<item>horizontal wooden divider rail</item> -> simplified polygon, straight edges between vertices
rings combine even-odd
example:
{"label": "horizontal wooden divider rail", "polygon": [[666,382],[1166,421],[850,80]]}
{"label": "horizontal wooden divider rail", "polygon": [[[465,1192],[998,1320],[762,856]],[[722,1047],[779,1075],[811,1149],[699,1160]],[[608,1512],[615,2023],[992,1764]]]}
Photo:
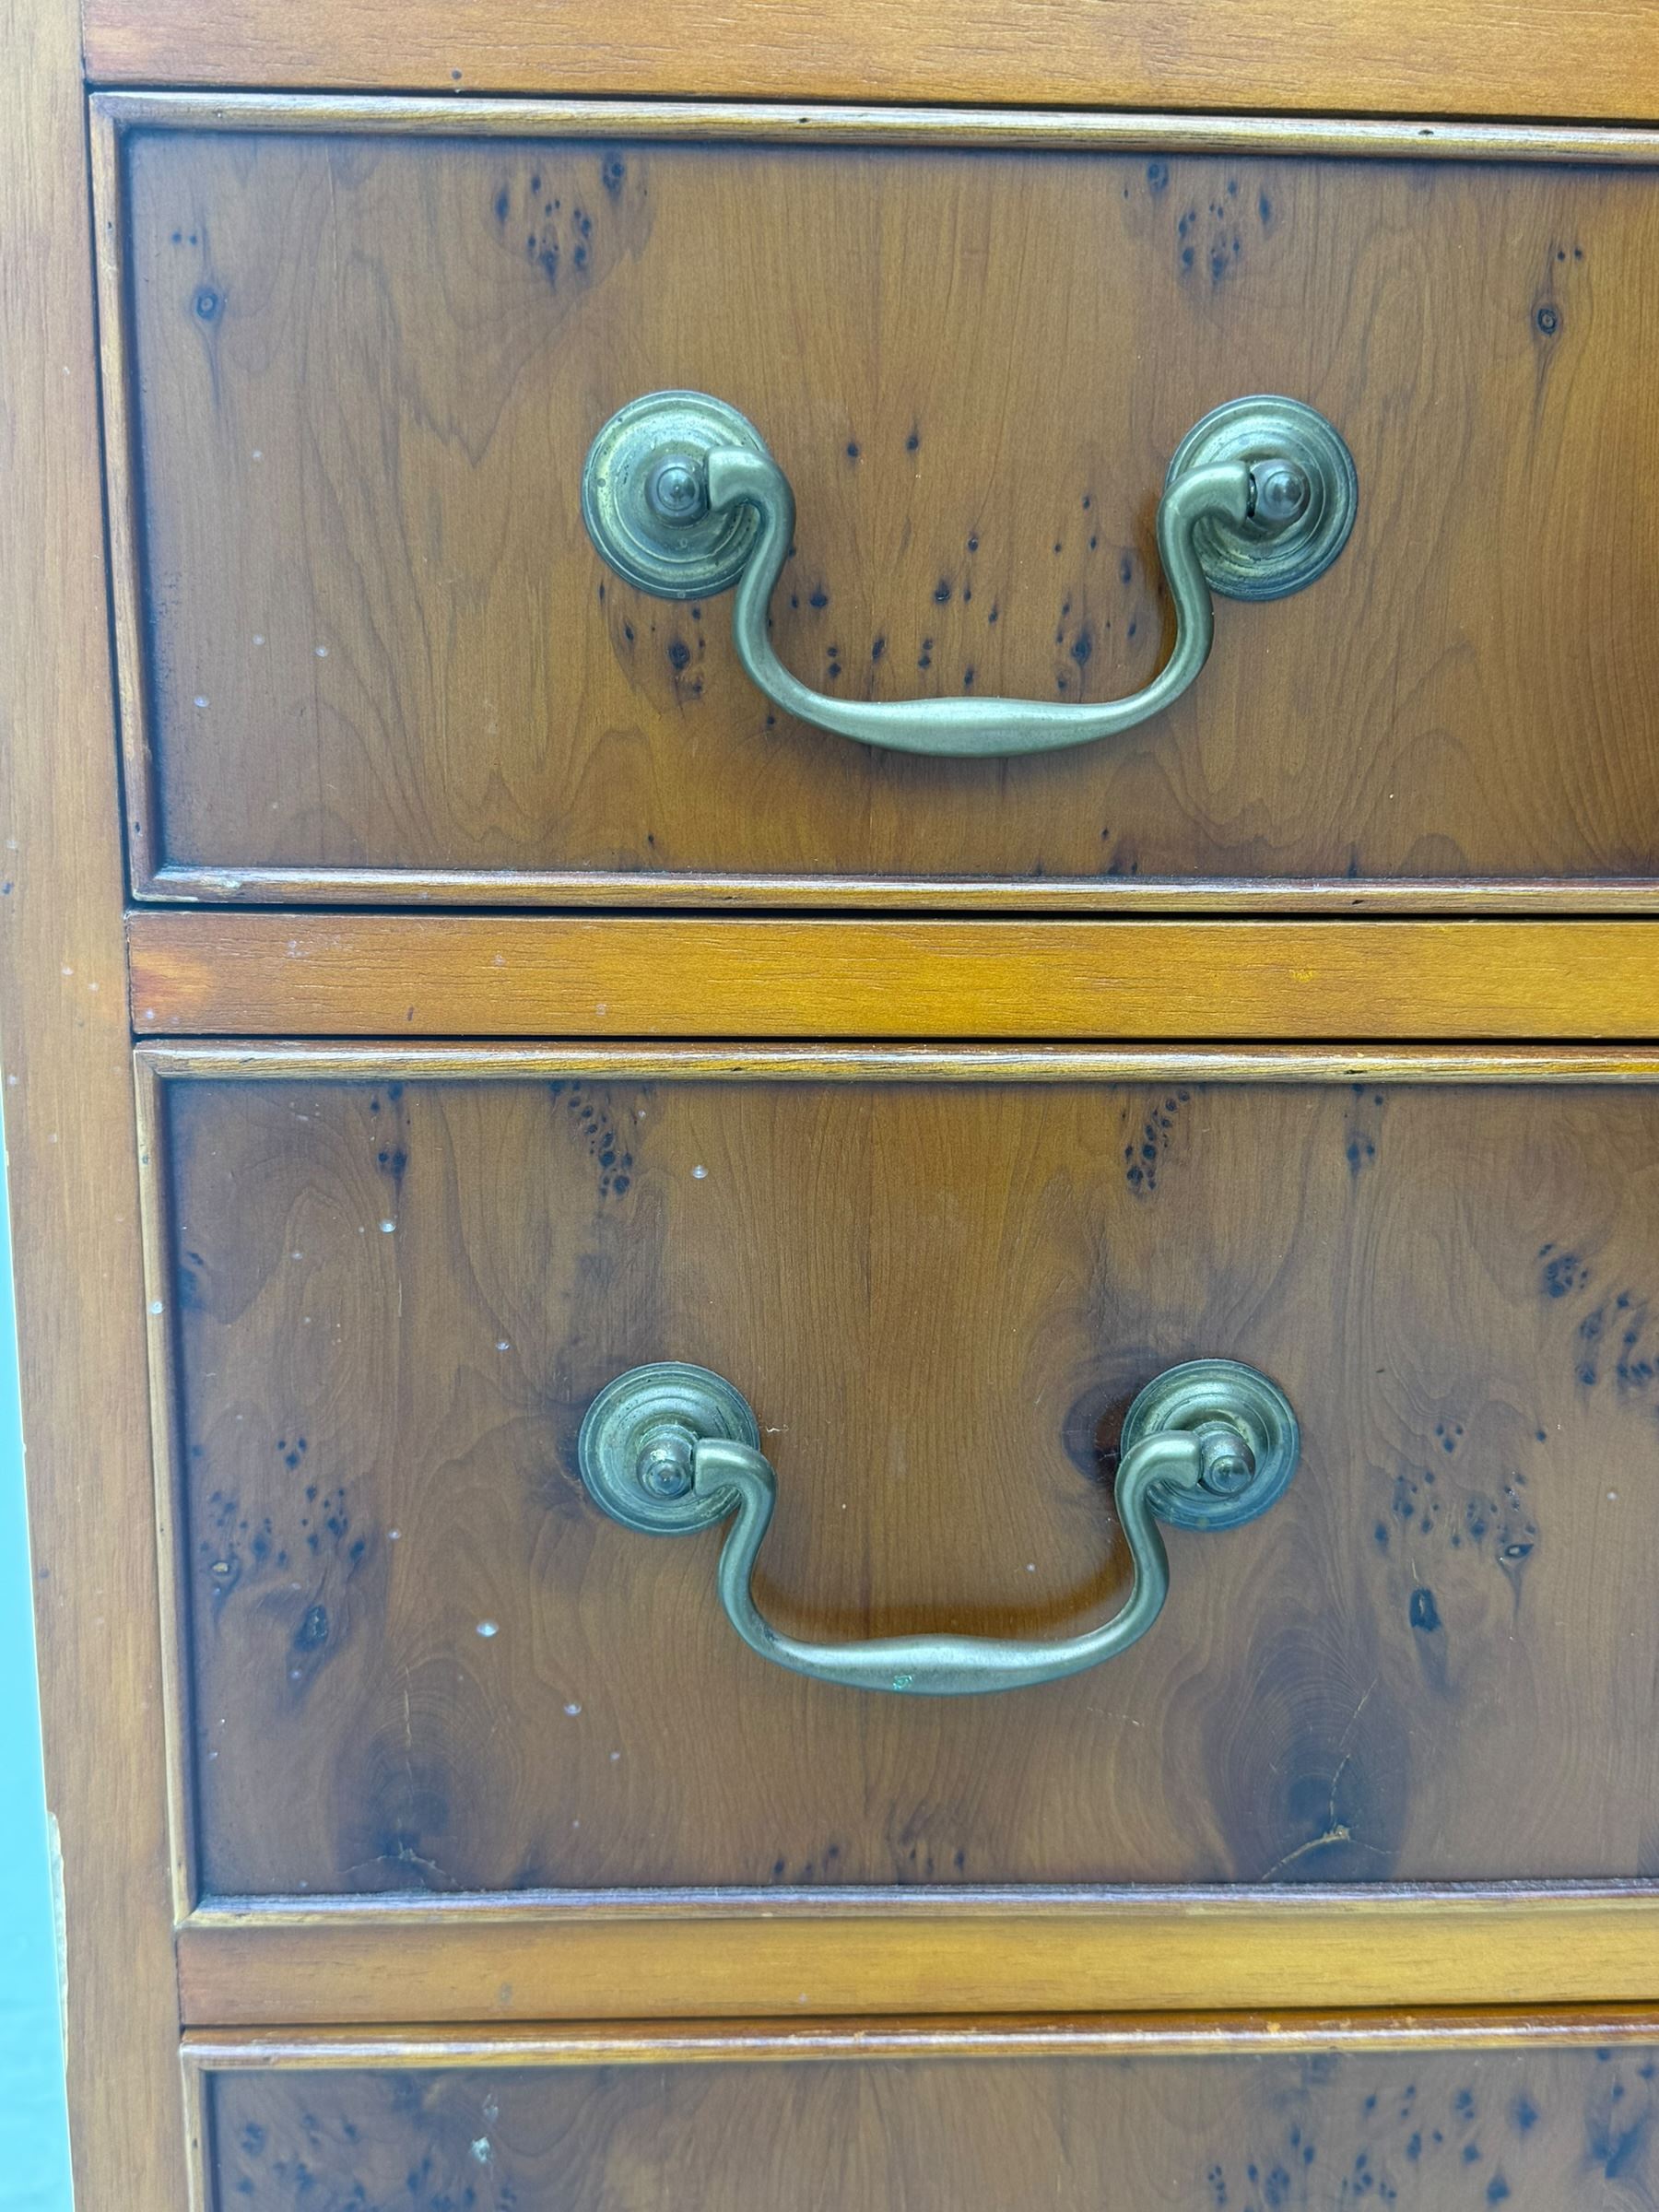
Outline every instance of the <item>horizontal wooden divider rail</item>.
{"label": "horizontal wooden divider rail", "polygon": [[747,1037],[1341,1041],[1634,1041],[1659,1038],[1659,924],[1586,921],[920,921],[206,912],[147,910],[128,917],[133,1024],[139,1035]]}
{"label": "horizontal wooden divider rail", "polygon": [[250,0],[231,10],[216,0],[85,0],[84,55],[94,82],[481,92],[579,92],[1018,103],[1066,107],[1145,105],[1547,116],[1636,120],[1659,112],[1659,12],[1650,0],[1559,0],[1549,9],[1519,8],[1502,0],[1395,0],[1385,8],[1370,0],[1257,0],[1250,8],[1218,8],[1204,0],[966,0],[896,9],[880,0],[844,0],[806,11],[789,0],[691,0],[670,11],[649,0],[572,0],[509,11],[435,0]]}
{"label": "horizontal wooden divider rail", "polygon": [[560,1903],[479,1899],[328,1905],[219,1900],[196,1910],[179,1933],[182,2019],[200,2026],[657,2018],[975,2012],[994,1987],[1000,2009],[1015,2012],[1276,2008],[1305,2004],[1364,2006],[1642,2002],[1659,1983],[1659,1922],[1642,1890],[1597,1886],[1581,1890],[1217,1891],[1068,1898],[988,1892],[975,1898],[711,1894],[671,1901],[576,1896]]}

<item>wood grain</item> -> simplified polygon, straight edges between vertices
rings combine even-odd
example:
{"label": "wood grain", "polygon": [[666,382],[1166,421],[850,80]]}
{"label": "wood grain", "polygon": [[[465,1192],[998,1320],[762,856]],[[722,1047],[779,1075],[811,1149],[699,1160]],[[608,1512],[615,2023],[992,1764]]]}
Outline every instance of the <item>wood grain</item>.
{"label": "wood grain", "polygon": [[[124,123],[113,108],[100,171],[130,819],[143,889],[214,898],[562,897],[765,898],[920,896],[1165,900],[1188,883],[1221,900],[1260,885],[1279,903],[1450,895],[1606,901],[1613,886],[1657,891],[1659,665],[1647,612],[1659,574],[1659,522],[1642,492],[1659,207],[1651,169],[1296,159],[1292,154],[650,143],[496,113],[494,137],[288,129],[291,109],[195,131]],[[774,608],[780,650],[814,683],[865,696],[963,690],[1095,700],[1147,682],[1169,643],[1151,514],[1173,442],[1206,407],[1244,389],[1288,390],[1324,407],[1354,445],[1363,492],[1354,543],[1317,587],[1275,607],[1224,606],[1213,663],[1185,701],[1122,742],[1002,765],[885,757],[773,716],[735,663],[724,604],[673,608],[608,578],[582,529],[574,491],[591,435],[624,398],[673,382],[718,391],[761,424],[800,498],[798,552]]]}
{"label": "wood grain", "polygon": [[1348,881],[1309,879],[1035,879],[1014,893],[1006,880],[956,877],[782,876],[728,871],[653,875],[603,870],[426,871],[245,867],[233,870],[164,866],[144,880],[137,897],[194,904],[458,905],[518,908],[776,911],[841,909],[897,912],[1096,914],[1311,914],[1348,918],[1370,914],[1599,915],[1645,917],[1659,912],[1659,880],[1597,877],[1465,880],[1452,884],[1404,877],[1355,889]]}
{"label": "wood grain", "polygon": [[73,2171],[78,2204],[176,2212],[184,2192],[176,2062],[177,2005],[170,1936],[157,1594],[151,1522],[137,1201],[124,985],[120,819],[104,573],[84,116],[73,0],[3,0],[0,30],[9,65],[6,127],[0,135],[0,476],[6,487],[6,526],[0,533],[0,1033],[48,1800],[62,1851],[65,1919],[65,1989]]}
{"label": "wood grain", "polygon": [[1400,0],[1385,10],[1366,0],[1261,0],[1248,10],[1218,10],[1200,0],[980,0],[898,11],[864,0],[805,13],[784,0],[754,0],[740,8],[698,0],[667,14],[639,0],[456,9],[443,0],[253,0],[230,17],[206,0],[85,0],[86,65],[95,81],[240,86],[257,84],[462,93],[569,91],[1090,106],[1206,107],[1653,119],[1659,114],[1659,76],[1653,62],[1659,18],[1650,0],[1568,0],[1546,16],[1486,0]]}
{"label": "wood grain", "polygon": [[194,2030],[182,2038],[182,2060],[191,2074],[229,2071],[324,2071],[395,2065],[435,2071],[462,2067],[686,2065],[738,2061],[749,2065],[870,2060],[1240,2055],[1265,2050],[1286,2053],[1506,2050],[1517,2044],[1553,2049],[1615,2047],[1659,2041],[1659,2016],[1652,2006],[1527,2008],[1493,2006],[1416,2012],[1118,2014],[759,2021],[584,2022],[566,2026],[305,2030]]}
{"label": "wood grain", "polygon": [[[1648,1551],[1638,1505],[1654,1453],[1654,1093],[1642,1088],[1140,1083],[994,1084],[491,1077],[487,1060],[469,1075],[173,1080],[157,1119],[170,1216],[151,1276],[171,1370],[199,1867],[207,1896],[813,1886],[1631,1879],[1655,1871]],[[1173,1538],[1174,1597],[1159,1630],[1102,1671],[1014,1699],[870,1701],[766,1668],[732,1637],[712,1594],[713,1539],[654,1546],[599,1520],[574,1474],[574,1431],[599,1384],[641,1359],[689,1358],[730,1376],[756,1403],[782,1489],[760,1577],[763,1607],[791,1631],[834,1641],[921,1627],[1025,1637],[1071,1632],[1121,1594],[1107,1492],[1116,1426],[1132,1394],[1165,1364],[1207,1352],[1248,1359],[1282,1381],[1304,1421],[1306,1463],[1287,1507],[1227,1538]]]}
{"label": "wood grain", "polygon": [[[1230,1082],[1561,1085],[1651,1085],[1659,1079],[1659,1056],[1650,1050],[1601,1047],[1241,1047],[1056,1045],[627,1044],[395,1043],[329,1041],[272,1043],[193,1041],[140,1042],[135,1054],[145,1127],[153,1129],[159,1084],[188,1076],[282,1083],[298,1077],[383,1080],[473,1076],[551,1080],[578,1075],[602,1080],[680,1077],[806,1079],[818,1083],[926,1082],[950,1084],[1129,1081],[1148,1084]],[[158,1222],[169,1218],[157,1175],[145,1184]]]}
{"label": "wood grain", "polygon": [[1651,2141],[1659,2110],[1659,2056],[1649,2043],[1484,2053],[1430,2047],[1394,2054],[1241,2049],[1234,2056],[924,2060],[903,2065],[804,2061],[786,2070],[735,2064],[500,2070],[213,2071],[204,2081],[212,2117],[213,2206],[276,2212],[301,2198],[319,2212],[397,2203],[418,2212],[464,2204],[492,2212],[527,2204],[589,2204],[647,2212],[693,2201],[735,2212],[829,2212],[854,2205],[900,2212],[991,2212],[1038,2203],[1060,2212],[1097,2212],[1102,2205],[1253,2212],[1377,2201],[1406,2211],[1630,2212],[1653,2202]]}
{"label": "wood grain", "polygon": [[128,921],[132,1022],[142,1037],[209,1031],[230,1035],[759,1038],[763,1037],[1183,1040],[1645,1040],[1659,1036],[1659,925],[1650,922],[888,920],[139,912]]}
{"label": "wood grain", "polygon": [[1244,2009],[1318,2005],[1357,2007],[1641,2003],[1659,1985],[1659,1923],[1649,1889],[1617,1891],[1229,1890],[1077,1896],[934,1891],[651,1897],[371,1900],[325,1906],[265,1902],[197,1912],[178,1937],[183,2017],[194,2025],[524,2021],[869,2015],[1182,2011],[1218,2005]]}
{"label": "wood grain", "polygon": [[1367,157],[1652,167],[1657,146],[1652,126],[1578,121],[1515,122],[1451,117],[1215,112],[885,103],[716,99],[445,96],[148,88],[95,91],[89,100],[95,138],[110,130],[233,128],[306,134],[501,138],[525,135],[668,141],[911,146]]}

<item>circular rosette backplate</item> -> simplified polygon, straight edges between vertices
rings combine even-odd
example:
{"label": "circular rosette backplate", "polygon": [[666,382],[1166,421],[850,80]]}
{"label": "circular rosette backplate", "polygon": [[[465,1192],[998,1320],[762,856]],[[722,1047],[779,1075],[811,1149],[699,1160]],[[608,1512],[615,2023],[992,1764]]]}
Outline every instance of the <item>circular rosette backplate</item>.
{"label": "circular rosette backplate", "polygon": [[1232,1495],[1153,1484],[1147,1498],[1159,1519],[1176,1526],[1216,1530],[1238,1526],[1265,1512],[1287,1488],[1300,1454],[1300,1427],[1290,1403],[1277,1384],[1251,1367],[1222,1359],[1205,1359],[1178,1365],[1152,1379],[1134,1400],[1123,1425],[1120,1450],[1124,1454],[1147,1437],[1203,1429],[1219,1423],[1235,1430],[1248,1445],[1255,1466],[1248,1482]]}
{"label": "circular rosette backplate", "polygon": [[578,1436],[578,1465],[583,1482],[595,1501],[610,1517],[637,1531],[667,1535],[688,1533],[723,1521],[731,1512],[730,1498],[709,1500],[688,1490],[678,1496],[657,1496],[641,1481],[641,1462],[653,1444],[666,1436],[731,1441],[759,1449],[759,1431],[753,1411],[735,1387],[711,1371],[680,1362],[657,1362],[628,1371],[605,1386],[591,1403]]}
{"label": "circular rosette backplate", "polygon": [[1165,488],[1192,469],[1241,461],[1252,467],[1272,459],[1288,460],[1300,469],[1310,486],[1307,504],[1291,523],[1277,524],[1253,518],[1237,524],[1211,515],[1197,523],[1193,540],[1212,590],[1227,597],[1267,601],[1294,594],[1310,584],[1336,560],[1352,530],[1358,505],[1358,474],[1347,446],[1335,428],[1312,407],[1289,398],[1264,394],[1230,401],[1206,414],[1182,439],[1171,460]]}
{"label": "circular rosette backplate", "polygon": [[[681,601],[712,597],[732,587],[743,571],[759,532],[759,516],[747,502],[719,512],[708,511],[706,491],[707,456],[715,450],[734,448],[767,456],[760,432],[737,410],[715,397],[693,392],[667,391],[646,395],[624,405],[599,431],[588,453],[582,486],[582,512],[591,538],[602,557],[623,580],[655,596]],[[682,492],[696,488],[677,511],[665,511],[664,486],[671,482]]]}

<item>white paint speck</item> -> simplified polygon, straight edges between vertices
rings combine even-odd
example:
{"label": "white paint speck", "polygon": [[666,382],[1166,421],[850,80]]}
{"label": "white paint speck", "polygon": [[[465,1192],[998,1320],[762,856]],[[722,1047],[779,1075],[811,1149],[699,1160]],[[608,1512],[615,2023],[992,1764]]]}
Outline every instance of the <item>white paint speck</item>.
{"label": "white paint speck", "polygon": [[710,1171],[705,1165],[698,1164],[693,1167],[692,1175],[695,1180],[706,1180]]}
{"label": "white paint speck", "polygon": [[479,2137],[471,2143],[471,2151],[475,2160],[481,2164],[488,2165],[491,2158],[491,2147],[488,2137]]}
{"label": "white paint speck", "polygon": [[324,645],[319,644],[313,648],[315,657],[320,659],[327,657],[328,648]]}
{"label": "white paint speck", "polygon": [[210,704],[206,695],[194,695],[194,704],[198,711],[205,709]]}
{"label": "white paint speck", "polygon": [[304,1255],[302,1251],[299,1250],[292,1250],[289,1255],[291,1261],[300,1261],[303,1259]]}
{"label": "white paint speck", "polygon": [[622,1754],[619,1749],[613,1749],[608,1755],[610,1762],[615,1763],[621,1759]]}
{"label": "white paint speck", "polygon": [[403,1532],[397,1528],[394,1528],[388,1531],[388,1541],[394,1541],[400,1540]]}
{"label": "white paint speck", "polygon": [[389,1218],[381,1220],[378,1226],[382,1233],[391,1234],[394,1232],[396,1225],[394,1221]]}
{"label": "white paint speck", "polygon": [[605,1017],[608,1009],[607,1002],[598,1002],[595,1006],[595,1017]]}
{"label": "white paint speck", "polygon": [[164,1302],[159,1300],[154,1300],[149,1302],[148,1311],[152,1316],[159,1316],[164,1311]]}
{"label": "white paint speck", "polygon": [[61,967],[60,973],[66,978],[73,976],[74,971],[72,966],[65,965]]}
{"label": "white paint speck", "polygon": [[253,640],[253,645],[257,647],[264,646],[266,641],[265,633],[254,633]]}
{"label": "white paint speck", "polygon": [[256,461],[263,460],[264,456],[262,449],[255,448],[252,450],[252,458]]}
{"label": "white paint speck", "polygon": [[1033,1574],[1036,1571],[1035,1562],[1030,1562],[1027,1564],[1026,1571]]}
{"label": "white paint speck", "polygon": [[579,1702],[567,1702],[563,1708],[565,1714],[570,1717],[579,1716],[582,1709]]}
{"label": "white paint speck", "polygon": [[1606,1494],[1607,1501],[1612,1502],[1618,1501],[1618,1494],[1616,1490],[1609,1490]]}
{"label": "white paint speck", "polygon": [[506,1352],[512,1348],[509,1339],[497,1340],[495,1348],[500,1352]]}
{"label": "white paint speck", "polygon": [[476,1632],[479,1637],[488,1640],[492,1639],[499,1634],[499,1624],[492,1620],[485,1620],[477,1623]]}

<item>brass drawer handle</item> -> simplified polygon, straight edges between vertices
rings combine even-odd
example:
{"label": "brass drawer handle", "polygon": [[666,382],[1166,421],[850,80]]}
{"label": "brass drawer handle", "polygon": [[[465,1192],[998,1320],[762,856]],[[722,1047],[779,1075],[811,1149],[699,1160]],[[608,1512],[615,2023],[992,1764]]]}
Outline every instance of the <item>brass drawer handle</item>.
{"label": "brass drawer handle", "polygon": [[742,665],[765,695],[790,716],[871,746],[918,754],[983,757],[1044,752],[1118,734],[1159,713],[1189,688],[1205,664],[1213,640],[1212,590],[1236,598],[1272,599],[1301,590],[1332,564],[1347,540],[1357,506],[1356,467],[1341,435],[1314,409],[1285,397],[1239,398],[1210,412],[1185,436],[1172,457],[1156,517],[1157,546],[1175,610],[1175,641],[1166,664],[1144,690],[1124,699],[1088,705],[967,696],[888,703],[838,698],[811,689],[784,668],[769,641],[768,606],[793,543],[795,510],[790,484],[752,424],[724,402],[698,393],[660,392],[629,403],[600,430],[586,459],[582,495],[583,519],[598,552],[623,580],[664,599],[705,600],[736,585],[732,633]]}
{"label": "brass drawer handle", "polygon": [[776,1475],[761,1451],[754,1412],[732,1384],[706,1369],[677,1363],[644,1365],[616,1377],[593,1401],[579,1434],[578,1464],[589,1492],[607,1514],[630,1528],[658,1535],[690,1534],[736,1514],[721,1553],[717,1582],[722,1604],[736,1633],[759,1654],[794,1671],[851,1688],[939,1696],[1011,1689],[1079,1673],[1124,1650],[1152,1627],[1169,1594],[1169,1564],[1156,1519],[1191,1529],[1232,1528],[1267,1510],[1290,1479],[1300,1451],[1296,1415],[1279,1388],[1252,1368],[1221,1359],[1201,1359],[1171,1368],[1142,1389],[1125,1418],[1113,1502],[1133,1559],[1130,1594],[1115,1617],[1087,1634],[1056,1641],[999,1641],[941,1635],[886,1639],[836,1646],[806,1643],[779,1632],[761,1617],[750,1590],[753,1567],[774,1509]]}

